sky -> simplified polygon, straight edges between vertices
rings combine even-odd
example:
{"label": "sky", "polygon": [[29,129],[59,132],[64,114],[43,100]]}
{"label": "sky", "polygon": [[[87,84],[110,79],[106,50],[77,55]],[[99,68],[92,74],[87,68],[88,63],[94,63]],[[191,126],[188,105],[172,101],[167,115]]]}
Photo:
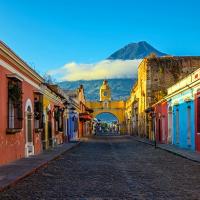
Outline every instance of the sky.
{"label": "sky", "polygon": [[[99,78],[108,73],[108,77],[112,76],[117,77],[121,74],[121,67],[127,68],[125,76],[130,75],[130,65],[134,71],[136,67],[135,61],[128,61],[122,64],[122,61],[109,63],[105,59],[111,54],[131,42],[146,41],[159,50],[171,55],[200,55],[200,11],[200,0],[169,0],[165,1],[157,0],[0,0],[0,38],[24,60],[38,72],[42,75],[47,72],[51,74],[60,80],[67,80],[85,79],[89,78],[87,73],[84,76],[82,72],[91,71],[94,67],[101,70],[93,70],[89,77]],[[112,74],[107,68],[113,69],[113,66],[117,66]],[[100,71],[104,71],[101,76],[99,76]]]}

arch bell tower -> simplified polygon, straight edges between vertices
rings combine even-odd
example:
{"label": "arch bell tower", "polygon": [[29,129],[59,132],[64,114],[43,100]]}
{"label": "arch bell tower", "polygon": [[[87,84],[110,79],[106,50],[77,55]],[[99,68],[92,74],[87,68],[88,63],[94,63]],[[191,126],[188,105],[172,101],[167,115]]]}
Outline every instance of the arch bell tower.
{"label": "arch bell tower", "polygon": [[110,88],[108,84],[108,81],[106,80],[104,80],[102,85],[101,85],[99,93],[100,97],[100,101],[111,101],[111,92]]}

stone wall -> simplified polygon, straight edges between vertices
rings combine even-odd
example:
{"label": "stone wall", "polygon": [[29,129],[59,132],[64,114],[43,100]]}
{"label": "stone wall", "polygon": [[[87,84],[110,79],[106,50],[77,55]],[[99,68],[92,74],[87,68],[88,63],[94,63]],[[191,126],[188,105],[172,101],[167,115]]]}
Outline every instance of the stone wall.
{"label": "stone wall", "polygon": [[197,69],[200,68],[200,57],[164,57],[158,58],[154,57],[156,58],[148,58],[146,62],[148,70],[147,74],[147,107],[148,107],[155,103],[162,98],[167,94],[167,89],[178,81],[182,79]]}
{"label": "stone wall", "polygon": [[138,75],[137,90],[133,95],[137,94],[138,104],[138,134],[142,136],[151,137],[150,134],[152,128],[151,125],[151,121],[148,114],[146,114],[145,110],[152,106],[155,103],[164,97],[167,93],[167,89],[178,81],[182,79],[200,67],[200,57],[191,56],[179,57],[170,57],[172,56],[164,57],[159,57],[151,56],[144,59],[140,64],[138,68]]}

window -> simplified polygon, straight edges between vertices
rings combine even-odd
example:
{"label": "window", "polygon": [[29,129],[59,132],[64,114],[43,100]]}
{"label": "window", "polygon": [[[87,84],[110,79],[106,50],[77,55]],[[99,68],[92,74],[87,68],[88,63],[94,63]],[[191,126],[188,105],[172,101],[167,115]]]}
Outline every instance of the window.
{"label": "window", "polygon": [[21,129],[22,127],[22,82],[16,78],[12,77],[13,78],[8,78],[8,132],[15,129]]}
{"label": "window", "polygon": [[59,116],[58,125],[58,129],[59,131],[63,131],[63,110],[61,109],[59,109]]}
{"label": "window", "polygon": [[74,126],[74,132],[78,131],[78,120],[76,116],[73,116]]}
{"label": "window", "polygon": [[138,121],[138,108],[135,108],[135,117],[137,123]]}
{"label": "window", "polygon": [[35,93],[34,96],[34,125],[36,130],[43,129],[43,96],[44,95]]}
{"label": "window", "polygon": [[103,107],[106,108],[108,108],[109,104],[108,106],[108,101],[104,101],[103,103]]}
{"label": "window", "polygon": [[108,96],[108,92],[106,90],[104,93],[104,96]]}

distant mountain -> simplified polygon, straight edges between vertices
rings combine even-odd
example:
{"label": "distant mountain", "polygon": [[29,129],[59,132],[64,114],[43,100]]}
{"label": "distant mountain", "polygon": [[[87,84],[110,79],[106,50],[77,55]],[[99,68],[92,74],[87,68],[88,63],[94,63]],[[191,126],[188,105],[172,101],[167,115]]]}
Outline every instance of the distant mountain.
{"label": "distant mountain", "polygon": [[[85,94],[87,100],[96,101],[100,100],[99,99],[99,89],[102,84],[103,80],[104,79],[100,80],[91,80],[85,81],[87,80],[71,81],[66,81],[58,83],[58,84],[62,89],[69,90],[73,90],[78,88],[81,84],[84,86]],[[111,89],[111,95],[113,100],[124,100],[130,95],[130,91],[133,85],[136,80],[134,79],[110,79],[109,78],[108,83]]]}
{"label": "distant mountain", "polygon": [[140,41],[142,42],[134,43],[129,44],[115,52],[106,59],[113,60],[119,59],[126,60],[141,59],[147,56],[152,53],[155,53],[158,57],[168,55],[166,54],[161,52],[156,49],[146,42],[144,41]]}
{"label": "distant mountain", "polygon": [[[107,58],[111,60],[119,59],[126,60],[141,59],[147,56],[152,53],[154,53],[158,56],[165,56],[166,54],[161,52],[157,50],[145,41],[140,42],[128,44],[123,48],[117,51]],[[59,85],[62,88],[68,90],[73,90],[77,88],[82,84],[84,86],[86,98],[88,100],[94,101],[99,100],[99,89],[103,81],[104,80],[90,80],[86,81],[84,80],[81,80],[77,81],[68,81],[60,82]],[[136,79],[109,79],[109,84],[111,88],[112,98],[114,100],[124,100],[128,97],[129,97],[131,89]]]}

